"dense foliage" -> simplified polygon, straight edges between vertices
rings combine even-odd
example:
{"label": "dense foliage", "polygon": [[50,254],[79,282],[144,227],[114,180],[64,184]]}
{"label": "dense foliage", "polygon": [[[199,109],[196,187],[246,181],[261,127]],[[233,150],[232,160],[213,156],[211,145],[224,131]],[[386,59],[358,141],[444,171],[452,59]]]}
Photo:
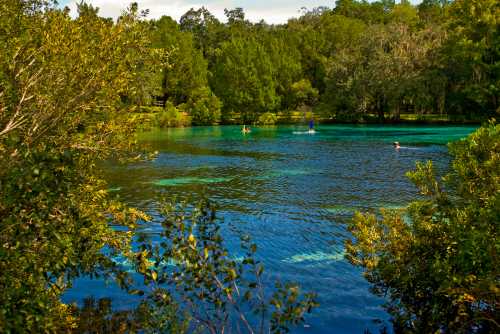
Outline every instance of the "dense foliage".
{"label": "dense foliage", "polygon": [[412,333],[430,333],[443,332],[448,333],[495,332],[499,331],[499,291],[498,270],[500,243],[498,237],[500,218],[500,126],[493,124],[481,128],[467,138],[449,145],[450,151],[454,158],[451,170],[441,181],[437,180],[432,163],[418,163],[415,171],[408,173],[409,178],[416,184],[423,198],[410,204],[405,215],[400,212],[382,211],[380,216],[372,214],[357,214],[350,227],[355,238],[347,243],[348,259],[354,264],[364,267],[367,280],[373,284],[373,291],[377,294],[390,297],[386,309],[391,313],[396,331]]}
{"label": "dense foliage", "polygon": [[[341,121],[372,121],[400,120],[402,115],[410,115],[415,119],[425,119],[434,116],[443,119],[472,120],[485,119],[499,113],[500,76],[499,31],[500,6],[496,0],[459,0],[455,1],[425,0],[416,6],[405,0],[398,2],[391,0],[375,1],[337,0],[334,8],[322,7],[304,11],[302,16],[280,25],[269,25],[264,22],[252,23],[246,20],[243,9],[226,10],[227,23],[222,23],[204,8],[187,11],[178,24],[167,16],[150,23],[157,42],[156,47],[172,50],[176,54],[170,68],[164,72],[162,93],[157,99],[164,105],[168,99],[177,106],[191,99],[202,98],[204,108],[199,108],[195,102],[183,109],[186,113],[192,113],[197,124],[208,124],[216,122],[257,122],[261,114],[311,110],[312,106],[319,117]],[[194,92],[201,89],[205,93],[197,96]]]}
{"label": "dense foliage", "polygon": [[110,255],[127,249],[128,237],[126,233],[113,230],[108,226],[108,222],[131,227],[141,214],[114,201],[107,196],[105,185],[96,173],[95,162],[131,145],[131,140],[126,136],[127,122],[121,120],[130,107],[122,103],[123,96],[128,96],[130,100],[140,100],[142,91],[141,81],[150,81],[140,69],[150,56],[141,26],[135,24],[139,14],[135,6],[125,13],[116,25],[100,18],[88,6],[81,7],[81,14],[75,21],[66,13],[52,8],[48,2],[7,0],[1,3],[0,18],[0,220],[0,306],[0,331],[5,332],[58,330],[63,331],[73,322],[67,308],[58,298],[74,278],[84,274],[114,276],[123,284],[125,277],[102,251],[105,247]]}

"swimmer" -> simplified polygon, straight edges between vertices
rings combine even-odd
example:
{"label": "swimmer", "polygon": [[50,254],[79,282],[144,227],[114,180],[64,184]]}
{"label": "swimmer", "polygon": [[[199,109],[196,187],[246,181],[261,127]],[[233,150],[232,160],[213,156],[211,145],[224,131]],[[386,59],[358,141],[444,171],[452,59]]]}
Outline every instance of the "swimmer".
{"label": "swimmer", "polygon": [[250,133],[251,131],[250,127],[246,127],[246,125],[243,125],[242,132],[242,133],[247,134],[245,133]]}
{"label": "swimmer", "polygon": [[401,148],[399,147],[401,147],[399,142],[397,141],[393,143],[394,148],[399,149]]}

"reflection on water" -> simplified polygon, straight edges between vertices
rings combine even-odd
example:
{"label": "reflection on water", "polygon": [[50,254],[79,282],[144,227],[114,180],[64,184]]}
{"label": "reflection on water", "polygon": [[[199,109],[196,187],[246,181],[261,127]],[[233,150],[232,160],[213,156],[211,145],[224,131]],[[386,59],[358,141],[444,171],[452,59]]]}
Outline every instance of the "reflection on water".
{"label": "reflection on water", "polygon": [[[293,134],[307,129],[298,127],[254,128],[251,134],[243,136],[237,126],[174,129],[147,133],[142,136],[143,143],[162,153],[153,161],[126,166],[106,165],[105,171],[111,189],[126,202],[155,214],[156,200],[161,194],[171,198],[194,200],[204,196],[216,203],[220,215],[224,218],[223,233],[230,249],[238,249],[240,234],[250,234],[259,247],[258,255],[266,265],[267,273],[273,278],[300,282],[305,289],[317,292],[321,306],[307,321],[309,326],[293,332],[310,333],[344,333],[363,332],[365,328],[377,329],[373,319],[387,320],[387,316],[380,306],[383,301],[371,295],[360,271],[354,268],[343,259],[343,241],[348,235],[343,224],[357,210],[375,209],[383,206],[395,208],[403,207],[415,197],[415,189],[404,176],[406,171],[413,168],[416,160],[433,160],[441,173],[448,167],[449,159],[445,143],[463,137],[475,129],[468,127],[318,126],[316,134],[300,135]],[[134,302],[114,287],[107,287],[101,282],[82,279],[66,296],[66,300],[80,300],[91,294],[100,297],[110,297],[124,307]],[[147,229],[147,233],[155,234],[160,229],[154,222]],[[392,146],[393,141],[399,141],[403,147],[396,151]]]}

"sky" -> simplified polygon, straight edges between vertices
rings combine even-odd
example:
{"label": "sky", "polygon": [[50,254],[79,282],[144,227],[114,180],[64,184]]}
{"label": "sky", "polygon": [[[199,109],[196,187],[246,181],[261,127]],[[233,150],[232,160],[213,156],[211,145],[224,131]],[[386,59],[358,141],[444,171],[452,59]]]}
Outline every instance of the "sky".
{"label": "sky", "polygon": [[[158,18],[164,15],[168,15],[177,20],[186,12],[191,8],[198,8],[204,6],[213,14],[220,19],[224,21],[224,9],[228,8],[243,7],[246,14],[246,18],[253,22],[257,22],[263,19],[268,23],[274,24],[285,23],[289,18],[300,16],[300,10],[303,6],[309,9],[320,6],[334,7],[335,0],[135,0],[139,4],[140,9],[150,9],[150,18]],[[85,1],[99,8],[101,16],[115,18],[119,16],[122,10],[126,8],[133,0],[87,0]],[[65,6],[70,6],[71,12],[76,13],[76,3],[81,0],[59,0],[60,5]],[[420,0],[410,0],[415,4],[420,2]]]}

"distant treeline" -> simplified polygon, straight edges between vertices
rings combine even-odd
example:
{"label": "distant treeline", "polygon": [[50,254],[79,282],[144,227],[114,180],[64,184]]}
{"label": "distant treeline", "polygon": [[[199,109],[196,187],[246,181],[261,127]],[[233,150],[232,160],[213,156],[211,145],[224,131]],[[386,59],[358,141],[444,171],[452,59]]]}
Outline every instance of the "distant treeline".
{"label": "distant treeline", "polygon": [[169,65],[162,70],[161,79],[154,82],[155,98],[147,104],[155,104],[174,111],[184,111],[191,115],[194,124],[228,122],[236,116],[244,122],[263,122],[274,119],[269,113],[314,110],[316,115],[341,121],[357,121],[365,119],[398,121],[401,114],[412,114],[416,118],[434,114],[457,119],[483,119],[499,113],[500,43],[498,27],[500,14],[499,3],[495,0],[425,0],[415,7],[408,1],[381,0],[373,2],[350,0],[337,0],[334,8],[321,7],[310,10],[303,9],[302,15],[281,25],[270,25],[264,22],[252,23],[245,19],[244,9],[240,8],[224,11],[228,21],[224,24],[205,8],[191,9],[181,17],[179,23],[167,16],[145,22],[149,25],[153,47],[166,50],[169,54]]}

